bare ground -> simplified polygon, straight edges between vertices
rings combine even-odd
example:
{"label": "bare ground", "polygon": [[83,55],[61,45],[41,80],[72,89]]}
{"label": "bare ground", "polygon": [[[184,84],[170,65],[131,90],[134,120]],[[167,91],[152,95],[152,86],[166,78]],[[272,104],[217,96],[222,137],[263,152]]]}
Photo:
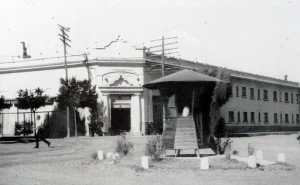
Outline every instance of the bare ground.
{"label": "bare ground", "polygon": [[94,159],[95,155],[98,150],[102,150],[106,152],[113,152],[117,137],[76,138],[68,139],[54,139],[50,140],[52,144],[49,149],[43,142],[40,149],[34,149],[34,143],[26,143],[0,144],[0,185],[35,185],[45,184],[66,185],[76,184],[84,185],[93,184],[126,185],[183,184],[217,184],[245,185],[248,184],[254,185],[267,184],[277,185],[281,184],[292,185],[300,184],[300,145],[296,139],[296,135],[274,135],[270,136],[262,136],[242,138],[233,138],[233,150],[237,150],[240,155],[247,156],[247,144],[252,143],[256,150],[263,150],[265,159],[277,161],[277,153],[282,152],[286,153],[287,164],[279,164],[263,167],[256,169],[249,169],[245,164],[235,161],[226,161],[222,159],[216,159],[210,160],[210,170],[204,171],[199,169],[200,160],[193,158],[171,158],[165,159],[157,163],[152,163],[152,167],[148,170],[145,170],[140,167],[140,158],[143,154],[147,137],[132,137],[128,138],[134,143],[134,150],[130,155],[113,164],[108,163],[111,161],[99,161]]}

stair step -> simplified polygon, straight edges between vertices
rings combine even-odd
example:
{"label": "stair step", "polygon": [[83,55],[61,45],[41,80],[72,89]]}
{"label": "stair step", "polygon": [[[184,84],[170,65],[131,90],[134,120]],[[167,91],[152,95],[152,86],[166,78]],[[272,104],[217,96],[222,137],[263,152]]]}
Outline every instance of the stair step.
{"label": "stair step", "polygon": [[192,145],[196,145],[197,143],[197,141],[196,140],[192,140],[178,141],[175,140],[174,145],[178,146],[179,145],[188,145],[186,146]]}
{"label": "stair step", "polygon": [[177,131],[176,134],[177,135],[192,135],[196,136],[196,132],[194,131],[183,131],[185,132],[181,131]]}
{"label": "stair step", "polygon": [[192,138],[197,138],[193,135],[177,135],[176,134],[175,139],[179,139]]}
{"label": "stair step", "polygon": [[183,132],[187,131],[185,132],[192,131],[196,132],[196,130],[195,129],[187,128],[179,128],[175,131],[179,131]]}
{"label": "stair step", "polygon": [[198,149],[198,146],[194,145],[196,146],[174,146],[174,149],[182,149],[180,150],[187,149]]}

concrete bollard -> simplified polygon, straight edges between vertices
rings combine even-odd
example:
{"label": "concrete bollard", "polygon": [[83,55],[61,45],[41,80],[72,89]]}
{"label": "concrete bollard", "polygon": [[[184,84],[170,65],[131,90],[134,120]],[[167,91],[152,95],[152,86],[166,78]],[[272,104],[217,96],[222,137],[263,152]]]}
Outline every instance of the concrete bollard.
{"label": "concrete bollard", "polygon": [[259,160],[263,160],[263,151],[260,151],[260,150],[256,152],[256,158]]}
{"label": "concrete bollard", "polygon": [[143,156],[141,162],[142,167],[145,169],[149,169],[149,165],[150,167],[149,162],[150,158],[147,156]]}
{"label": "concrete bollard", "polygon": [[286,161],[285,158],[285,154],[283,153],[279,153],[278,156],[278,162],[285,162]]}
{"label": "concrete bollard", "polygon": [[103,160],[104,158],[104,156],[103,151],[98,151],[98,158],[99,160]]}
{"label": "concrete bollard", "polygon": [[249,155],[248,162],[248,167],[253,168],[257,168],[257,166],[256,157],[252,155],[250,157]]}
{"label": "concrete bollard", "polygon": [[200,164],[201,170],[208,170],[209,168],[209,161],[207,157],[202,157],[204,158],[200,158]]}
{"label": "concrete bollard", "polygon": [[112,159],[113,155],[114,154],[110,152],[106,154],[106,159]]}
{"label": "concrete bollard", "polygon": [[120,157],[119,153],[115,153],[112,157],[113,160],[117,160],[121,158]]}

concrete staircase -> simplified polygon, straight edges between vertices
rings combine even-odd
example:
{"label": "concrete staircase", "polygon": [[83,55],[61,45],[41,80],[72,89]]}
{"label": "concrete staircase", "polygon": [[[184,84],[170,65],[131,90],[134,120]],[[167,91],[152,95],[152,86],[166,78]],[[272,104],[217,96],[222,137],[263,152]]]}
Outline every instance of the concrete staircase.
{"label": "concrete staircase", "polygon": [[166,150],[167,149],[174,149],[175,136],[177,123],[177,118],[175,117],[171,118],[170,118],[166,125],[166,127],[162,135],[162,143]]}
{"label": "concrete staircase", "polygon": [[175,136],[174,149],[176,150],[193,149],[197,149],[199,148],[198,145],[196,129],[195,124],[193,117],[189,116],[191,117],[181,117],[177,118],[177,123]]}
{"label": "concrete staircase", "polygon": [[167,124],[162,137],[162,141],[165,148],[165,149],[184,150],[195,149],[195,150],[199,149],[199,147],[203,145],[203,141],[201,131],[202,128],[197,124],[195,124],[194,118],[191,116],[187,117],[176,117],[170,118]]}

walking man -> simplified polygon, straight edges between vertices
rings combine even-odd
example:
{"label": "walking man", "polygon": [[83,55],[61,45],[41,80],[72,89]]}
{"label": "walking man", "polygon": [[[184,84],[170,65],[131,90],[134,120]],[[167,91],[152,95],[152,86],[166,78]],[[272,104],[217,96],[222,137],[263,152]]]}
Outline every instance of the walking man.
{"label": "walking man", "polygon": [[[36,143],[36,144],[35,148],[39,148],[39,142],[40,140],[44,142],[48,145],[49,148],[51,144],[51,143],[45,139],[46,137],[46,131],[44,127],[44,124],[41,124],[38,128],[38,130],[35,137]],[[38,114],[37,118],[38,122],[40,120],[40,116]]]}

